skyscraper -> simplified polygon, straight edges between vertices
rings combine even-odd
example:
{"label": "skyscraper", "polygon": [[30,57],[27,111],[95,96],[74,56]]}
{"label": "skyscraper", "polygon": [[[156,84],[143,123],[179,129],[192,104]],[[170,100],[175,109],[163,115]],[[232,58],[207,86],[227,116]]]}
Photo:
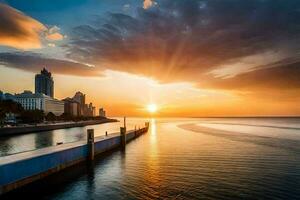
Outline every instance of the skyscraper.
{"label": "skyscraper", "polygon": [[72,99],[72,100],[76,101],[79,105],[78,114],[78,116],[84,116],[84,112],[85,100],[85,94],[84,94],[80,92],[76,92],[76,93]]}
{"label": "skyscraper", "polygon": [[100,108],[99,111],[99,116],[102,117],[106,117],[106,110],[105,112],[104,108]]}
{"label": "skyscraper", "polygon": [[43,69],[39,75],[38,73],[35,77],[35,93],[40,93],[44,94],[53,98],[54,96],[54,82],[50,72],[43,68]]}

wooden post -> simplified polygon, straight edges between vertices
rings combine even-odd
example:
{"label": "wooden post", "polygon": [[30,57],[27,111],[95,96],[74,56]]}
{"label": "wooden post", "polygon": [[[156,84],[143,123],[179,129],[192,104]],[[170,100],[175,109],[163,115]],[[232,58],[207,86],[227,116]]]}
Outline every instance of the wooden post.
{"label": "wooden post", "polygon": [[149,122],[145,122],[145,129],[148,130],[149,126]]}
{"label": "wooden post", "polygon": [[88,129],[87,132],[87,139],[88,153],[88,157],[87,157],[90,161],[94,160],[94,129]]}
{"label": "wooden post", "polygon": [[122,127],[126,128],[126,117],[124,117],[124,126]]}
{"label": "wooden post", "polygon": [[126,127],[120,127],[120,133],[121,141],[121,145],[122,149],[125,149],[126,147]]}

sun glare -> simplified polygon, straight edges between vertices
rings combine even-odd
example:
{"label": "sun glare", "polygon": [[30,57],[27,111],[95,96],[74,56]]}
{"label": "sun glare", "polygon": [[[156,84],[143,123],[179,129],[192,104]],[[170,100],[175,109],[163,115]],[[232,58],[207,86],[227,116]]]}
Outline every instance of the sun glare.
{"label": "sun glare", "polygon": [[153,113],[155,113],[157,110],[157,105],[155,104],[149,104],[147,107],[148,112]]}

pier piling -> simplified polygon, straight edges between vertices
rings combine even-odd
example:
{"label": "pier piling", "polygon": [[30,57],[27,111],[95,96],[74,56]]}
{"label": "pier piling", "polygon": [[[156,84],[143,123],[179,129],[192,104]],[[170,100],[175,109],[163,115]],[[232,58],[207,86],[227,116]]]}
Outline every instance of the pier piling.
{"label": "pier piling", "polygon": [[148,128],[149,128],[149,122],[145,122],[145,127]]}
{"label": "pier piling", "polygon": [[92,161],[93,159],[94,161],[94,148],[95,150],[94,143],[94,129],[88,129],[87,132],[87,138],[88,154],[88,160]]}
{"label": "pier piling", "polygon": [[126,127],[120,127],[120,131],[121,141],[121,145],[122,149],[125,149],[126,147]]}

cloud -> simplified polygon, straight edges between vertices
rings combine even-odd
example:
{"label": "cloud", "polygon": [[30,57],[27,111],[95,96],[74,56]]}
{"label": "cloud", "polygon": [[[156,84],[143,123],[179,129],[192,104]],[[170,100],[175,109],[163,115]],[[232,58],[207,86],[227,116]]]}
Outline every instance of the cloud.
{"label": "cloud", "polygon": [[32,18],[27,16],[15,9],[4,4],[0,3],[0,45],[8,46],[21,49],[40,48],[41,46],[40,34],[47,29],[43,24]]}
{"label": "cloud", "polygon": [[131,7],[130,4],[125,4],[124,6],[123,4],[123,9],[121,9],[125,12],[128,12],[129,11]]}
{"label": "cloud", "polygon": [[26,50],[27,49],[35,49],[43,47],[43,39],[54,40],[62,40],[63,36],[59,33],[57,27],[55,27],[48,29],[45,25],[38,21],[11,7],[5,4],[0,3],[0,45],[5,46]]}
{"label": "cloud", "polygon": [[[297,53],[300,52],[300,2],[296,0],[285,1],[273,0],[254,0],[250,1],[232,0],[223,1],[205,0],[166,0],[162,1],[156,1],[158,5],[149,9],[138,8],[135,16],[118,13],[110,13],[106,18],[93,25],[83,25],[75,28],[70,42],[66,47],[68,57],[83,62],[104,66],[109,69],[143,75],[154,78],[162,82],[187,81],[201,84],[205,80],[209,81],[222,80],[222,77],[207,78],[207,74],[217,70],[221,75],[223,70],[228,70],[228,66],[235,65],[229,73],[224,73],[229,77],[234,77],[243,72],[255,71],[262,74],[266,71],[258,71],[260,66],[272,63],[272,59],[268,59],[257,62],[247,58],[256,59],[257,55],[269,53],[275,56],[280,55],[281,59],[288,57],[297,57]],[[267,71],[282,69],[288,78],[288,73],[299,73],[290,68],[285,69],[285,64],[281,63],[282,68],[274,68]],[[246,84],[256,84],[253,80]],[[239,65],[244,68],[248,70],[240,70]],[[270,78],[270,82],[277,80]],[[279,81],[286,81],[282,77]],[[235,83],[236,88],[241,87]],[[243,66],[244,61],[248,62]]]}
{"label": "cloud", "polygon": [[143,7],[145,9],[147,9],[151,7],[154,3],[154,1],[152,0],[144,0]]}
{"label": "cloud", "polygon": [[70,75],[79,76],[102,76],[101,72],[98,69],[87,64],[78,63],[73,61],[63,60],[51,58],[46,58],[38,54],[34,53],[21,53],[17,52],[15,53],[0,53],[0,65],[7,67],[19,69],[26,71],[36,72],[40,70],[42,67],[46,67],[48,69],[52,72],[58,74]]}
{"label": "cloud", "polygon": [[268,65],[262,66],[255,70],[237,75],[233,77],[227,78],[216,78],[210,77],[206,81],[202,83],[200,87],[207,87],[231,90],[240,89],[251,91],[273,91],[275,90],[283,92],[283,90],[300,90],[300,56],[296,58],[288,58],[281,61],[272,63]]}
{"label": "cloud", "polygon": [[48,43],[47,45],[50,47],[55,47],[57,46],[53,43]]}
{"label": "cloud", "polygon": [[64,36],[60,33],[59,34],[60,28],[56,26],[52,26],[54,27],[49,28],[46,34],[45,35],[46,39],[52,41],[63,40]]}
{"label": "cloud", "polygon": [[63,36],[59,33],[54,33],[47,35],[46,38],[51,41],[62,40],[63,38]]}

